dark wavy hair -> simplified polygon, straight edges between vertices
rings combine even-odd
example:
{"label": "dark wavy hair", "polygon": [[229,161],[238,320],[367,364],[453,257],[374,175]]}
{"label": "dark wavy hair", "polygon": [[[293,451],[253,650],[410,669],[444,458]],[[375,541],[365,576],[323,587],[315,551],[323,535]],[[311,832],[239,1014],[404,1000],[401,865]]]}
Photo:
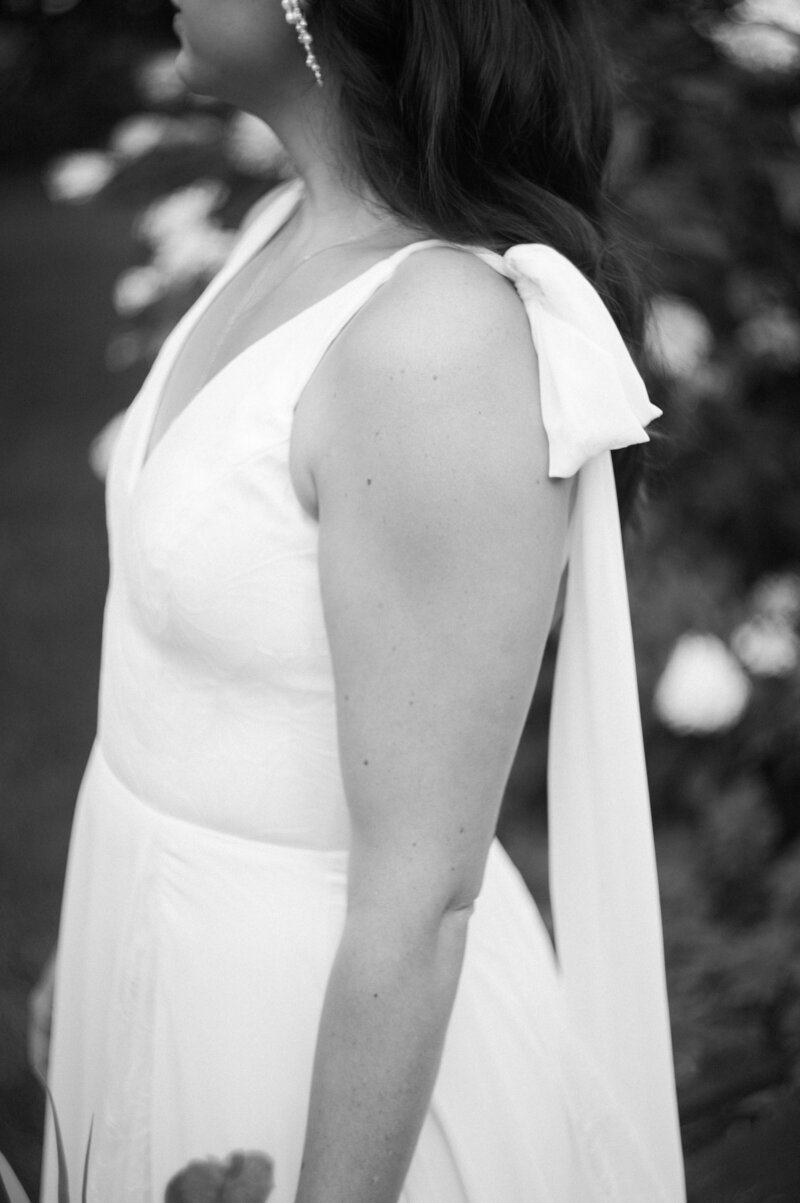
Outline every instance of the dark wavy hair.
{"label": "dark wavy hair", "polygon": [[[559,250],[594,283],[634,353],[641,343],[643,294],[610,227],[604,179],[613,126],[612,75],[591,0],[313,0],[308,19],[324,66],[334,73],[358,168],[381,201],[416,227],[444,239],[504,251],[517,243],[540,242]],[[618,494],[626,512],[637,489],[641,457],[634,451],[615,454]]]}

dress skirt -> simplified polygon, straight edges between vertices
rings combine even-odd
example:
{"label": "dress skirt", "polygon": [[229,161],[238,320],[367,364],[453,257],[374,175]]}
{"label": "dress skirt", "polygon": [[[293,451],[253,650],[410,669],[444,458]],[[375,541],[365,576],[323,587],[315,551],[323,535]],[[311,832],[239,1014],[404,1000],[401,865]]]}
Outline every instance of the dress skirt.
{"label": "dress skirt", "polygon": [[[76,1194],[90,1128],[89,1199],[108,1203],[161,1203],[166,1182],[190,1160],[242,1150],[261,1150],[274,1159],[276,1183],[270,1203],[292,1203],[300,1166],[316,1035],[326,984],[345,916],[347,853],[303,849],[241,838],[166,815],[130,792],[114,775],[96,744],[84,780],[74,826],[59,951],[54,1041],[57,1051],[50,1085],[56,1100],[70,1100],[59,1115]],[[611,1147],[597,1147],[604,1123],[621,1122],[563,1028],[559,983],[550,937],[523,883],[499,844],[494,843],[470,929],[465,963],[433,1099],[402,1197],[402,1203],[553,1203],[619,1197],[599,1190]],[[54,1161],[50,1157],[42,1199],[55,1200]],[[583,1180],[584,1161],[594,1180]]]}

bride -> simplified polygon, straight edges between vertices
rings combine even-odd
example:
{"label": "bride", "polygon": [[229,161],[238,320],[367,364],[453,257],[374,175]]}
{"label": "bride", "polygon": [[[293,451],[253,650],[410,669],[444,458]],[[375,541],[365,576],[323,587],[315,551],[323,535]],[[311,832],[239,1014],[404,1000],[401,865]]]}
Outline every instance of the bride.
{"label": "bride", "polygon": [[[74,1193],[86,1167],[88,1199],[104,1203],[156,1203],[188,1161],[259,1149],[274,1163],[274,1203],[678,1203],[684,1199],[654,865],[611,452],[645,442],[653,409],[621,338],[637,333],[637,297],[604,231],[601,180],[610,133],[607,74],[585,0],[181,0],[175,23],[185,83],[265,119],[283,140],[299,176],[258,205],[223,272],[172,334],[125,420],[110,467],[107,502],[112,572],[105,617],[98,732],[76,808],[59,938],[49,1075]],[[551,732],[549,801],[556,957],[538,913],[494,835],[500,801],[533,692],[563,578],[566,584]],[[46,1141],[43,1201],[57,1199],[53,1129]]]}

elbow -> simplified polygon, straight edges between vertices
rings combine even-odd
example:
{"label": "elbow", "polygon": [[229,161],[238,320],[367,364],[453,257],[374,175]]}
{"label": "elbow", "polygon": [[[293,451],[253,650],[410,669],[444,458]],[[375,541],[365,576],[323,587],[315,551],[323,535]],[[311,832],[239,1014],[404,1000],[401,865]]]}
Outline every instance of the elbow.
{"label": "elbow", "polygon": [[446,899],[441,911],[442,922],[450,921],[468,923],[474,911],[479,889],[471,888],[468,884],[456,890]]}
{"label": "elbow", "polygon": [[477,864],[474,860],[459,866],[451,866],[446,887],[441,896],[443,917],[460,919],[467,922],[473,913],[478,897],[482,889],[487,857],[483,856]]}
{"label": "elbow", "polygon": [[460,902],[455,900],[443,910],[440,916],[439,925],[439,936],[440,940],[448,936],[459,944],[464,945],[466,941],[469,924],[475,909],[475,900],[467,902]]}
{"label": "elbow", "polygon": [[379,928],[402,940],[405,932],[411,940],[437,939],[441,930],[454,931],[467,928],[483,884],[486,860],[484,855],[453,855],[451,850],[437,850],[431,846],[404,857],[399,856],[395,843],[387,856],[365,855],[357,844],[351,861],[348,888],[348,919],[358,927]]}
{"label": "elbow", "polygon": [[414,944],[438,943],[443,935],[458,938],[458,933],[466,934],[479,892],[479,884],[463,881],[447,883],[448,889],[442,889],[443,882],[405,882],[399,889],[399,882],[376,890],[351,892],[348,907],[348,920],[355,928],[379,930],[393,942],[403,943],[407,940]]}
{"label": "elbow", "polygon": [[426,896],[421,890],[418,902],[417,920],[419,929],[427,931],[434,940],[439,942],[443,939],[459,942],[466,939],[469,923],[474,911],[480,888],[480,882],[476,883],[466,879],[455,882],[449,882],[447,891],[433,890]]}
{"label": "elbow", "polygon": [[415,883],[416,888],[410,891],[410,895],[418,897],[420,905],[439,923],[467,923],[472,915],[483,884],[486,860],[485,856],[454,859],[450,861],[440,858],[435,867],[428,866],[423,878]]}

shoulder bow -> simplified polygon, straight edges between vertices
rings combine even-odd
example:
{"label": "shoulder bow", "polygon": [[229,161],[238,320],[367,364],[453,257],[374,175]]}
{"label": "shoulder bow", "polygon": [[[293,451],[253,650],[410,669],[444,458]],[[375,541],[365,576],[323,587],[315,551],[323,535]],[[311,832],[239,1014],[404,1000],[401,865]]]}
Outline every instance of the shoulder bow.
{"label": "shoulder bow", "polygon": [[607,1150],[618,1187],[608,1195],[618,1203],[682,1203],[685,1197],[664,967],[660,907],[621,535],[610,450],[647,441],[646,425],[661,412],[653,406],[613,319],[594,287],[563,255],[544,245],[521,245],[501,256],[478,252],[490,265],[512,280],[526,309],[538,358],[542,413],[549,444],[550,476],[579,478],[568,538],[568,578],[552,699],[548,768],[550,882],[556,946],[571,1029],[598,1069],[629,1134],[621,1147]]}
{"label": "shoulder bow", "polygon": [[526,308],[535,346],[539,355],[542,415],[549,442],[549,470],[552,477],[571,477],[586,461],[601,452],[649,441],[645,427],[662,412],[649,401],[644,383],[609,312],[593,285],[566,257],[545,244],[515,245],[503,257],[482,251],[480,256],[513,282]]}

